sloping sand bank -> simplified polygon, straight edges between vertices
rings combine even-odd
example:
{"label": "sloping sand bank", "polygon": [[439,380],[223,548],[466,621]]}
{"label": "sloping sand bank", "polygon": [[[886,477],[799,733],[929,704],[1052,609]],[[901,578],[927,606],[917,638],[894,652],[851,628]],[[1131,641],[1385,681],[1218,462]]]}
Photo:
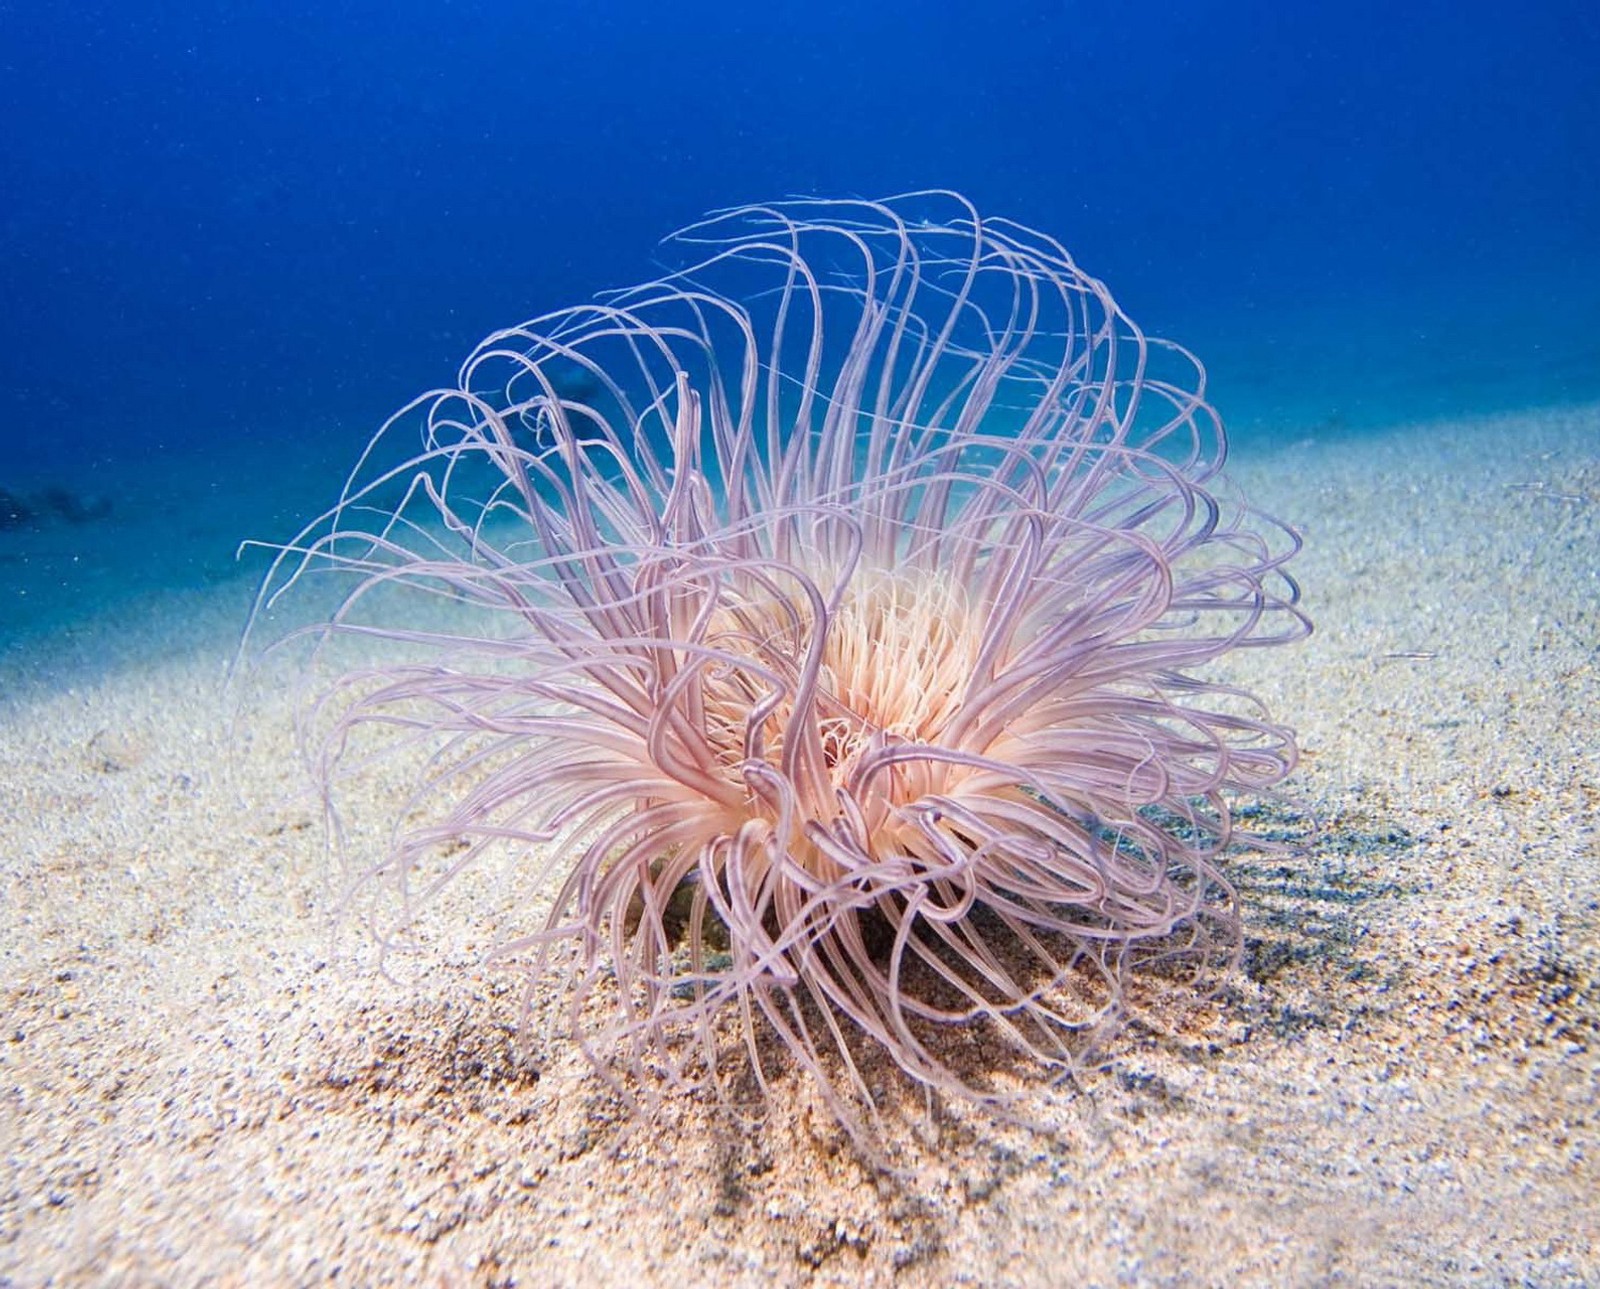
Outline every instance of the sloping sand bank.
{"label": "sloping sand bank", "polygon": [[1062,1088],[1006,1073],[1027,1088],[1035,1132],[996,1123],[970,1108],[889,1097],[891,1178],[865,1165],[803,1087],[758,1126],[736,1127],[709,1105],[680,1099],[643,1124],[629,1117],[570,1049],[549,1048],[537,1072],[515,1045],[519,983],[474,965],[475,931],[435,912],[442,943],[400,985],[364,968],[360,934],[330,938],[323,920],[327,867],[318,813],[292,752],[290,714],[269,683],[240,703],[223,674],[249,599],[243,582],[146,598],[51,643],[13,648],[0,669],[0,1282],[565,1284],[1596,1283],[1600,1266],[1600,407],[1300,444],[1237,459],[1234,472],[1253,502],[1302,526],[1308,547],[1296,566],[1318,633],[1303,647],[1236,659],[1233,672],[1300,729],[1307,756],[1291,790],[1318,826],[1300,858],[1242,854],[1235,869],[1252,935],[1247,973],[1213,1004],[1169,1017],[1159,1004],[1115,1041],[1108,1068]]}

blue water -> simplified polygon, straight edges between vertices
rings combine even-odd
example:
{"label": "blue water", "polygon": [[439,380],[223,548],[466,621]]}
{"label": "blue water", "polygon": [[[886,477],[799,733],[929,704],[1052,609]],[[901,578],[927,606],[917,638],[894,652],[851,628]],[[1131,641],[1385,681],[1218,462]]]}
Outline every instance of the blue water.
{"label": "blue water", "polygon": [[386,414],[419,390],[453,379],[456,364],[486,331],[648,276],[657,238],[709,208],[795,193],[872,196],[936,185],[1059,237],[1146,330],[1182,341],[1208,362],[1214,397],[1241,444],[1509,408],[1571,404],[1600,396],[1600,6],[1581,0],[1290,3],[782,2],[305,3],[235,0],[225,4],[6,5],[0,17],[0,490],[35,500],[59,486],[74,502],[0,531],[0,643],[162,587],[200,586],[237,575],[233,549],[242,537],[283,538],[333,494],[343,465]]}

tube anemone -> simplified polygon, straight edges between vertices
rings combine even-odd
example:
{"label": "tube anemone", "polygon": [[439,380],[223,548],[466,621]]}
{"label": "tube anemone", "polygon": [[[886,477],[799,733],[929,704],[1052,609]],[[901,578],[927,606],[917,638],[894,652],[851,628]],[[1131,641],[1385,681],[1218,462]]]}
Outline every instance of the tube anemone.
{"label": "tube anemone", "polygon": [[[1285,567],[1298,537],[1220,494],[1225,437],[1189,353],[1144,336],[1056,242],[941,192],[873,202],[793,201],[714,214],[667,241],[686,267],[652,282],[494,334],[468,358],[457,388],[426,394],[387,423],[331,511],[278,555],[263,606],[320,567],[355,578],[317,640],[357,634],[403,644],[414,656],[344,673],[320,699],[316,768],[328,793],[372,758],[352,752],[374,728],[426,756],[386,859],[353,863],[354,884],[392,883],[405,911],[497,853],[538,895],[512,901],[501,951],[527,959],[535,981],[564,981],[570,1030],[598,1064],[677,1084],[714,1080],[735,1052],[765,1088],[774,1034],[844,1115],[873,1098],[861,1060],[875,1045],[921,1084],[998,1097],[947,1059],[950,1026],[995,1034],[1047,1068],[1069,1069],[1121,1013],[1129,970],[1152,959],[1210,970],[1235,958],[1242,934],[1221,856],[1234,839],[1230,803],[1274,786],[1294,767],[1295,739],[1247,695],[1204,678],[1204,667],[1232,649],[1286,643],[1309,630]],[[410,589],[444,601],[431,613],[416,599],[399,625],[392,592]]]}

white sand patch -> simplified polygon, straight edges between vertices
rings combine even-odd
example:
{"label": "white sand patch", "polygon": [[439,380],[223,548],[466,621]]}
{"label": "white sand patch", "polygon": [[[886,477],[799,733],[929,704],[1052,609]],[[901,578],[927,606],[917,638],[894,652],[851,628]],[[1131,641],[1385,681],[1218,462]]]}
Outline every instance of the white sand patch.
{"label": "white sand patch", "polygon": [[710,1104],[671,1100],[648,1122],[630,1119],[577,1053],[556,1044],[535,1063],[515,1046],[520,982],[474,962],[485,936],[439,904],[420,929],[433,941],[398,986],[367,970],[358,926],[334,942],[324,922],[329,877],[318,806],[293,758],[287,685],[263,676],[239,723],[223,672],[247,603],[238,584],[146,601],[76,630],[68,657],[13,650],[0,688],[0,1282],[230,1283],[652,1284],[1209,1282],[1213,1283],[1592,1282],[1600,1278],[1600,759],[1600,408],[1286,447],[1234,462],[1252,502],[1304,528],[1308,547],[1294,567],[1318,632],[1304,647],[1237,656],[1229,668],[1301,732],[1307,757],[1290,790],[1323,827],[1303,857],[1240,856],[1250,972],[1199,1013],[1136,1023],[1113,1045],[1110,1068],[1063,1088],[1004,1073],[1027,1090],[1035,1132],[890,1093],[886,1144],[902,1175],[875,1175],[802,1085],[758,1126],[735,1127]]}

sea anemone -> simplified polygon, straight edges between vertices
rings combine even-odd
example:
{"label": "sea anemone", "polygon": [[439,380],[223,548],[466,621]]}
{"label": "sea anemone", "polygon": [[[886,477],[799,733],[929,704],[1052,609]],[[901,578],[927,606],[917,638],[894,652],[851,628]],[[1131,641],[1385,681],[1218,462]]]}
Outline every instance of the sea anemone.
{"label": "sea anemone", "polygon": [[425,899],[496,858],[519,884],[500,909],[498,949],[531,971],[530,1004],[550,1008],[598,1067],[638,1086],[717,1084],[735,1066],[768,1090],[774,1058],[809,1070],[842,1118],[873,1102],[879,1051],[919,1084],[997,1100],[993,1078],[951,1054],[968,1036],[996,1037],[1052,1072],[1072,1071],[1126,1010],[1129,979],[1211,974],[1237,957],[1242,931],[1224,866],[1237,801],[1277,785],[1295,765],[1295,739],[1249,696],[1201,672],[1234,648],[1284,643],[1309,630],[1285,566],[1299,539],[1223,494],[1224,436],[1187,351],[1144,336],[1054,240],[937,192],[872,202],[799,200],[716,213],[666,242],[687,268],[492,335],[468,358],[456,388],[426,394],[385,425],[332,510],[279,554],[262,605],[317,568],[354,576],[316,641],[360,634],[392,655],[340,674],[315,705],[313,756],[331,808],[348,776],[410,749],[417,773],[382,862],[347,855],[352,886],[397,890],[403,928]]}

